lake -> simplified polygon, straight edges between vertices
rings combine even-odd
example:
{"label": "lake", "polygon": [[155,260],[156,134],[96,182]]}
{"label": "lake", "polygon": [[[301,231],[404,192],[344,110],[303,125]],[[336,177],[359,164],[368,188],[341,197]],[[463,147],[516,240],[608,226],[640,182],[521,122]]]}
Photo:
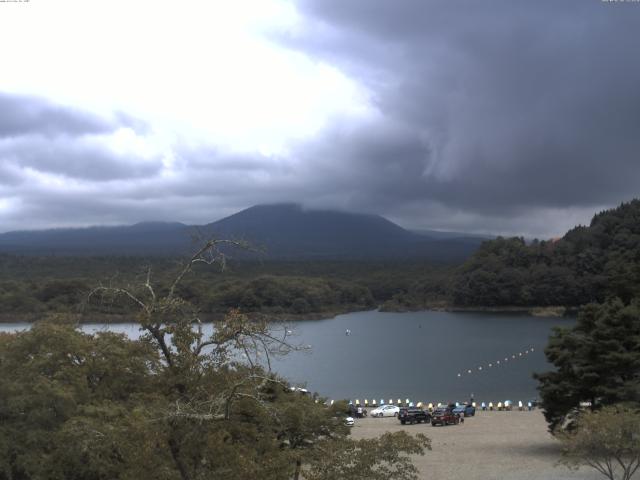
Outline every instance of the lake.
{"label": "lake", "polygon": [[[464,401],[473,394],[477,401],[529,400],[537,397],[536,383],[531,374],[548,370],[552,367],[546,362],[543,351],[553,326],[571,326],[575,321],[571,319],[534,317],[525,314],[449,312],[428,311],[405,313],[391,313],[370,311],[340,315],[332,319],[297,322],[286,326],[296,332],[295,343],[312,346],[309,352],[295,352],[273,362],[273,369],[296,384],[306,384],[307,388],[331,399],[392,399],[431,402]],[[107,328],[136,338],[139,334],[137,324],[87,324],[82,327],[87,333]],[[27,323],[0,324],[0,331],[12,331],[29,327]]]}

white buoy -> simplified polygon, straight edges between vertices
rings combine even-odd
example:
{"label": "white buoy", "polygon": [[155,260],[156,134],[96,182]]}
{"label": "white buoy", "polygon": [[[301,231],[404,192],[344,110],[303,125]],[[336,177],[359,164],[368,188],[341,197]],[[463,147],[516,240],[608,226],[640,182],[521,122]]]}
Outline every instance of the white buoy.
{"label": "white buoy", "polygon": [[360,403],[359,399],[356,399],[355,402],[356,405],[360,405]]}
{"label": "white buoy", "polygon": [[330,402],[331,407],[334,403],[334,400],[333,399],[330,401]]}
{"label": "white buoy", "polygon": [[519,356],[522,356],[522,352],[519,352]]}
{"label": "white buoy", "polygon": [[499,365],[500,364],[500,360],[496,361],[496,364]]}
{"label": "white buoy", "polygon": [[482,366],[480,366],[479,365],[478,370],[482,370]]}
{"label": "white buoy", "polygon": [[407,398],[405,402],[405,404],[409,404],[410,402],[411,401]]}
{"label": "white buoy", "polygon": [[364,405],[367,406],[368,406],[368,401],[366,398],[364,401]]}
{"label": "white buoy", "polygon": [[397,404],[400,405],[402,403],[400,398],[397,399]]}
{"label": "white buoy", "polygon": [[457,376],[460,377],[461,377],[461,373],[458,373]]}
{"label": "white buoy", "polygon": [[489,362],[488,367],[490,367],[491,369],[492,365],[491,362],[490,364]]}
{"label": "white buoy", "polygon": [[470,374],[473,372],[470,370],[470,369],[466,372]]}
{"label": "white buoy", "polygon": [[391,399],[390,398],[388,404],[391,405],[393,405],[393,400]]}

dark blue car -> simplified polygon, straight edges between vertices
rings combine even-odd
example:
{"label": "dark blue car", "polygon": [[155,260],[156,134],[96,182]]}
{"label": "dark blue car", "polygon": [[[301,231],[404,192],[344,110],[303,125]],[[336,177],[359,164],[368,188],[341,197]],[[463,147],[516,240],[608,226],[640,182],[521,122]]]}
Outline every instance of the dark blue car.
{"label": "dark blue car", "polygon": [[462,404],[457,407],[453,408],[453,412],[458,414],[460,415],[464,415],[464,417],[475,416],[475,412],[476,410],[475,406]]}

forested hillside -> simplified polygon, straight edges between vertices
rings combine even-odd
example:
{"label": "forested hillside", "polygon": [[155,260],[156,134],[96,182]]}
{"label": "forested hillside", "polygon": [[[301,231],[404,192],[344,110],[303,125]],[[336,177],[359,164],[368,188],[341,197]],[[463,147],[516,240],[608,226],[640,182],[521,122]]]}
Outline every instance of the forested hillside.
{"label": "forested hillside", "polygon": [[[398,306],[397,298],[405,298],[409,291],[414,291],[414,285],[444,285],[454,267],[436,266],[418,262],[264,262],[232,261],[223,273],[218,269],[198,268],[198,274],[185,278],[180,287],[180,294],[191,301],[204,315],[225,313],[231,308],[238,308],[247,313],[258,312],[274,316],[285,315],[300,315],[304,318],[327,316],[349,311],[370,309],[386,302]],[[181,263],[181,259],[162,257],[129,257],[107,256],[102,257],[32,256],[0,255],[0,321],[13,321],[20,318],[35,319],[50,313],[83,313],[90,318],[97,315],[129,315],[128,304],[86,303],[89,291],[99,285],[121,284],[126,285],[139,284],[145,277],[150,267],[155,284],[160,289],[168,288],[172,276]],[[426,299],[420,296],[420,305]]]}
{"label": "forested hillside", "polygon": [[486,242],[479,249],[456,273],[450,288],[450,299],[455,305],[470,306],[506,306],[557,305],[576,306],[591,302],[602,302],[605,298],[616,296],[627,302],[640,292],[640,200],[633,200],[614,209],[601,212],[594,216],[589,226],[579,226],[571,230],[561,239],[549,241],[534,241],[528,245],[522,238],[501,238]]}

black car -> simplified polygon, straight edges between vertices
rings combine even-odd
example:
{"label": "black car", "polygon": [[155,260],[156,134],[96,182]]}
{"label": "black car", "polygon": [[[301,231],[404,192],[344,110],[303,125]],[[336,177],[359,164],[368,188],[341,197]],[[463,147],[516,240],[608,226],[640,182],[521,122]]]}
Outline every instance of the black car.
{"label": "black car", "polygon": [[398,418],[403,425],[407,423],[412,424],[424,422],[427,423],[431,420],[431,415],[427,412],[417,407],[401,407],[398,414]]}

